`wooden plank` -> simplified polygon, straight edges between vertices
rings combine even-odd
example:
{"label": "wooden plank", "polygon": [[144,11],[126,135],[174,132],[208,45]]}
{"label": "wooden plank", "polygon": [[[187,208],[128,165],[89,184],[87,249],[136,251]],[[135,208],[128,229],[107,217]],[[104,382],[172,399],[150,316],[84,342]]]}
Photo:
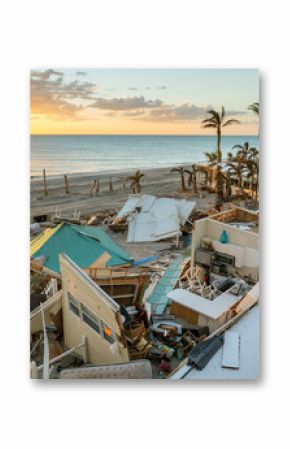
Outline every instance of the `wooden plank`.
{"label": "wooden plank", "polygon": [[227,331],[224,335],[223,349],[222,356],[222,367],[227,368],[239,369],[240,363],[240,337],[238,333],[231,331]]}

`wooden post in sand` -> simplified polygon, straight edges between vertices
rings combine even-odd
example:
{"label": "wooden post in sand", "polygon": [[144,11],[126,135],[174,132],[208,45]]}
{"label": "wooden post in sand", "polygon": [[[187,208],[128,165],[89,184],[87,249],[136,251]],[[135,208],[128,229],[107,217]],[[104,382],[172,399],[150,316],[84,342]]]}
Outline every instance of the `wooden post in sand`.
{"label": "wooden post in sand", "polygon": [[70,193],[69,190],[68,178],[67,175],[64,175],[65,185],[65,193],[68,194]]}
{"label": "wooden post in sand", "polygon": [[46,177],[46,173],[45,169],[43,169],[43,173],[44,187],[44,195],[47,196],[48,196],[47,182]]}
{"label": "wooden post in sand", "polygon": [[100,182],[98,178],[97,177],[96,188],[96,192],[99,193],[100,191]]}
{"label": "wooden post in sand", "polygon": [[109,191],[112,192],[113,192],[113,186],[112,179],[113,178],[109,177]]}

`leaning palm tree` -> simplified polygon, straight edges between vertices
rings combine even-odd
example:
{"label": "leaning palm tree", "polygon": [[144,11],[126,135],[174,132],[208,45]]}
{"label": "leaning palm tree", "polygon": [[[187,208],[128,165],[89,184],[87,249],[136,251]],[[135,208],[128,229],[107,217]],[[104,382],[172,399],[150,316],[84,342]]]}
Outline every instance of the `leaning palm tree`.
{"label": "leaning palm tree", "polygon": [[141,192],[142,186],[141,188],[140,180],[146,175],[139,170],[137,170],[134,175],[129,176],[127,179],[128,181],[132,181],[131,182],[130,186],[133,193],[133,194],[137,194]]}
{"label": "leaning palm tree", "polygon": [[253,112],[257,115],[259,116],[259,102],[255,102],[253,103],[248,106],[248,110],[249,110]]}
{"label": "leaning palm tree", "polygon": [[181,190],[184,191],[186,190],[185,179],[185,173],[188,173],[188,170],[184,169],[183,165],[178,167],[174,168],[169,171],[172,172],[176,172],[180,174],[181,180]]}
{"label": "leaning palm tree", "polygon": [[215,129],[217,136],[217,162],[216,166],[217,170],[217,203],[218,199],[223,197],[223,180],[221,174],[221,167],[220,165],[222,161],[221,136],[223,128],[230,126],[234,124],[240,124],[239,120],[234,119],[230,118],[231,119],[226,119],[226,112],[224,107],[222,105],[222,109],[220,113],[212,109],[207,112],[210,116],[202,121],[202,127],[206,129]]}

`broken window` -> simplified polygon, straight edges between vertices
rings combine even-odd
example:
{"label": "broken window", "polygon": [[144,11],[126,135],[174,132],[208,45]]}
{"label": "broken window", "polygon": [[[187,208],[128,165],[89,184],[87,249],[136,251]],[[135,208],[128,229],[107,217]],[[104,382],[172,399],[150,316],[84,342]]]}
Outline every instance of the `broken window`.
{"label": "broken window", "polygon": [[79,304],[76,298],[73,297],[70,292],[67,292],[67,296],[68,300],[69,308],[73,313],[79,317],[80,315],[79,308]]}
{"label": "broken window", "polygon": [[101,334],[100,326],[100,322],[96,315],[94,314],[82,304],[81,307],[82,313],[82,317],[83,321],[87,324],[98,333]]}

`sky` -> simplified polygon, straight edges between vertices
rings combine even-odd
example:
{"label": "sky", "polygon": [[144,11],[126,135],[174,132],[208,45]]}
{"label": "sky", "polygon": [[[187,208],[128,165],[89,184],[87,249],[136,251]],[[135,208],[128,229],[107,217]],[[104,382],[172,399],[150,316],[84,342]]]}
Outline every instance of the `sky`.
{"label": "sky", "polygon": [[228,117],[238,119],[241,124],[228,127],[224,133],[230,135],[258,135],[258,118],[248,109],[248,105],[259,100],[259,71],[254,69],[74,69],[45,68],[32,70],[30,77],[30,116],[31,134],[161,134],[204,135],[213,134],[212,130],[202,129],[201,122],[207,115],[207,110],[214,109],[220,111],[223,105],[226,109]]}

